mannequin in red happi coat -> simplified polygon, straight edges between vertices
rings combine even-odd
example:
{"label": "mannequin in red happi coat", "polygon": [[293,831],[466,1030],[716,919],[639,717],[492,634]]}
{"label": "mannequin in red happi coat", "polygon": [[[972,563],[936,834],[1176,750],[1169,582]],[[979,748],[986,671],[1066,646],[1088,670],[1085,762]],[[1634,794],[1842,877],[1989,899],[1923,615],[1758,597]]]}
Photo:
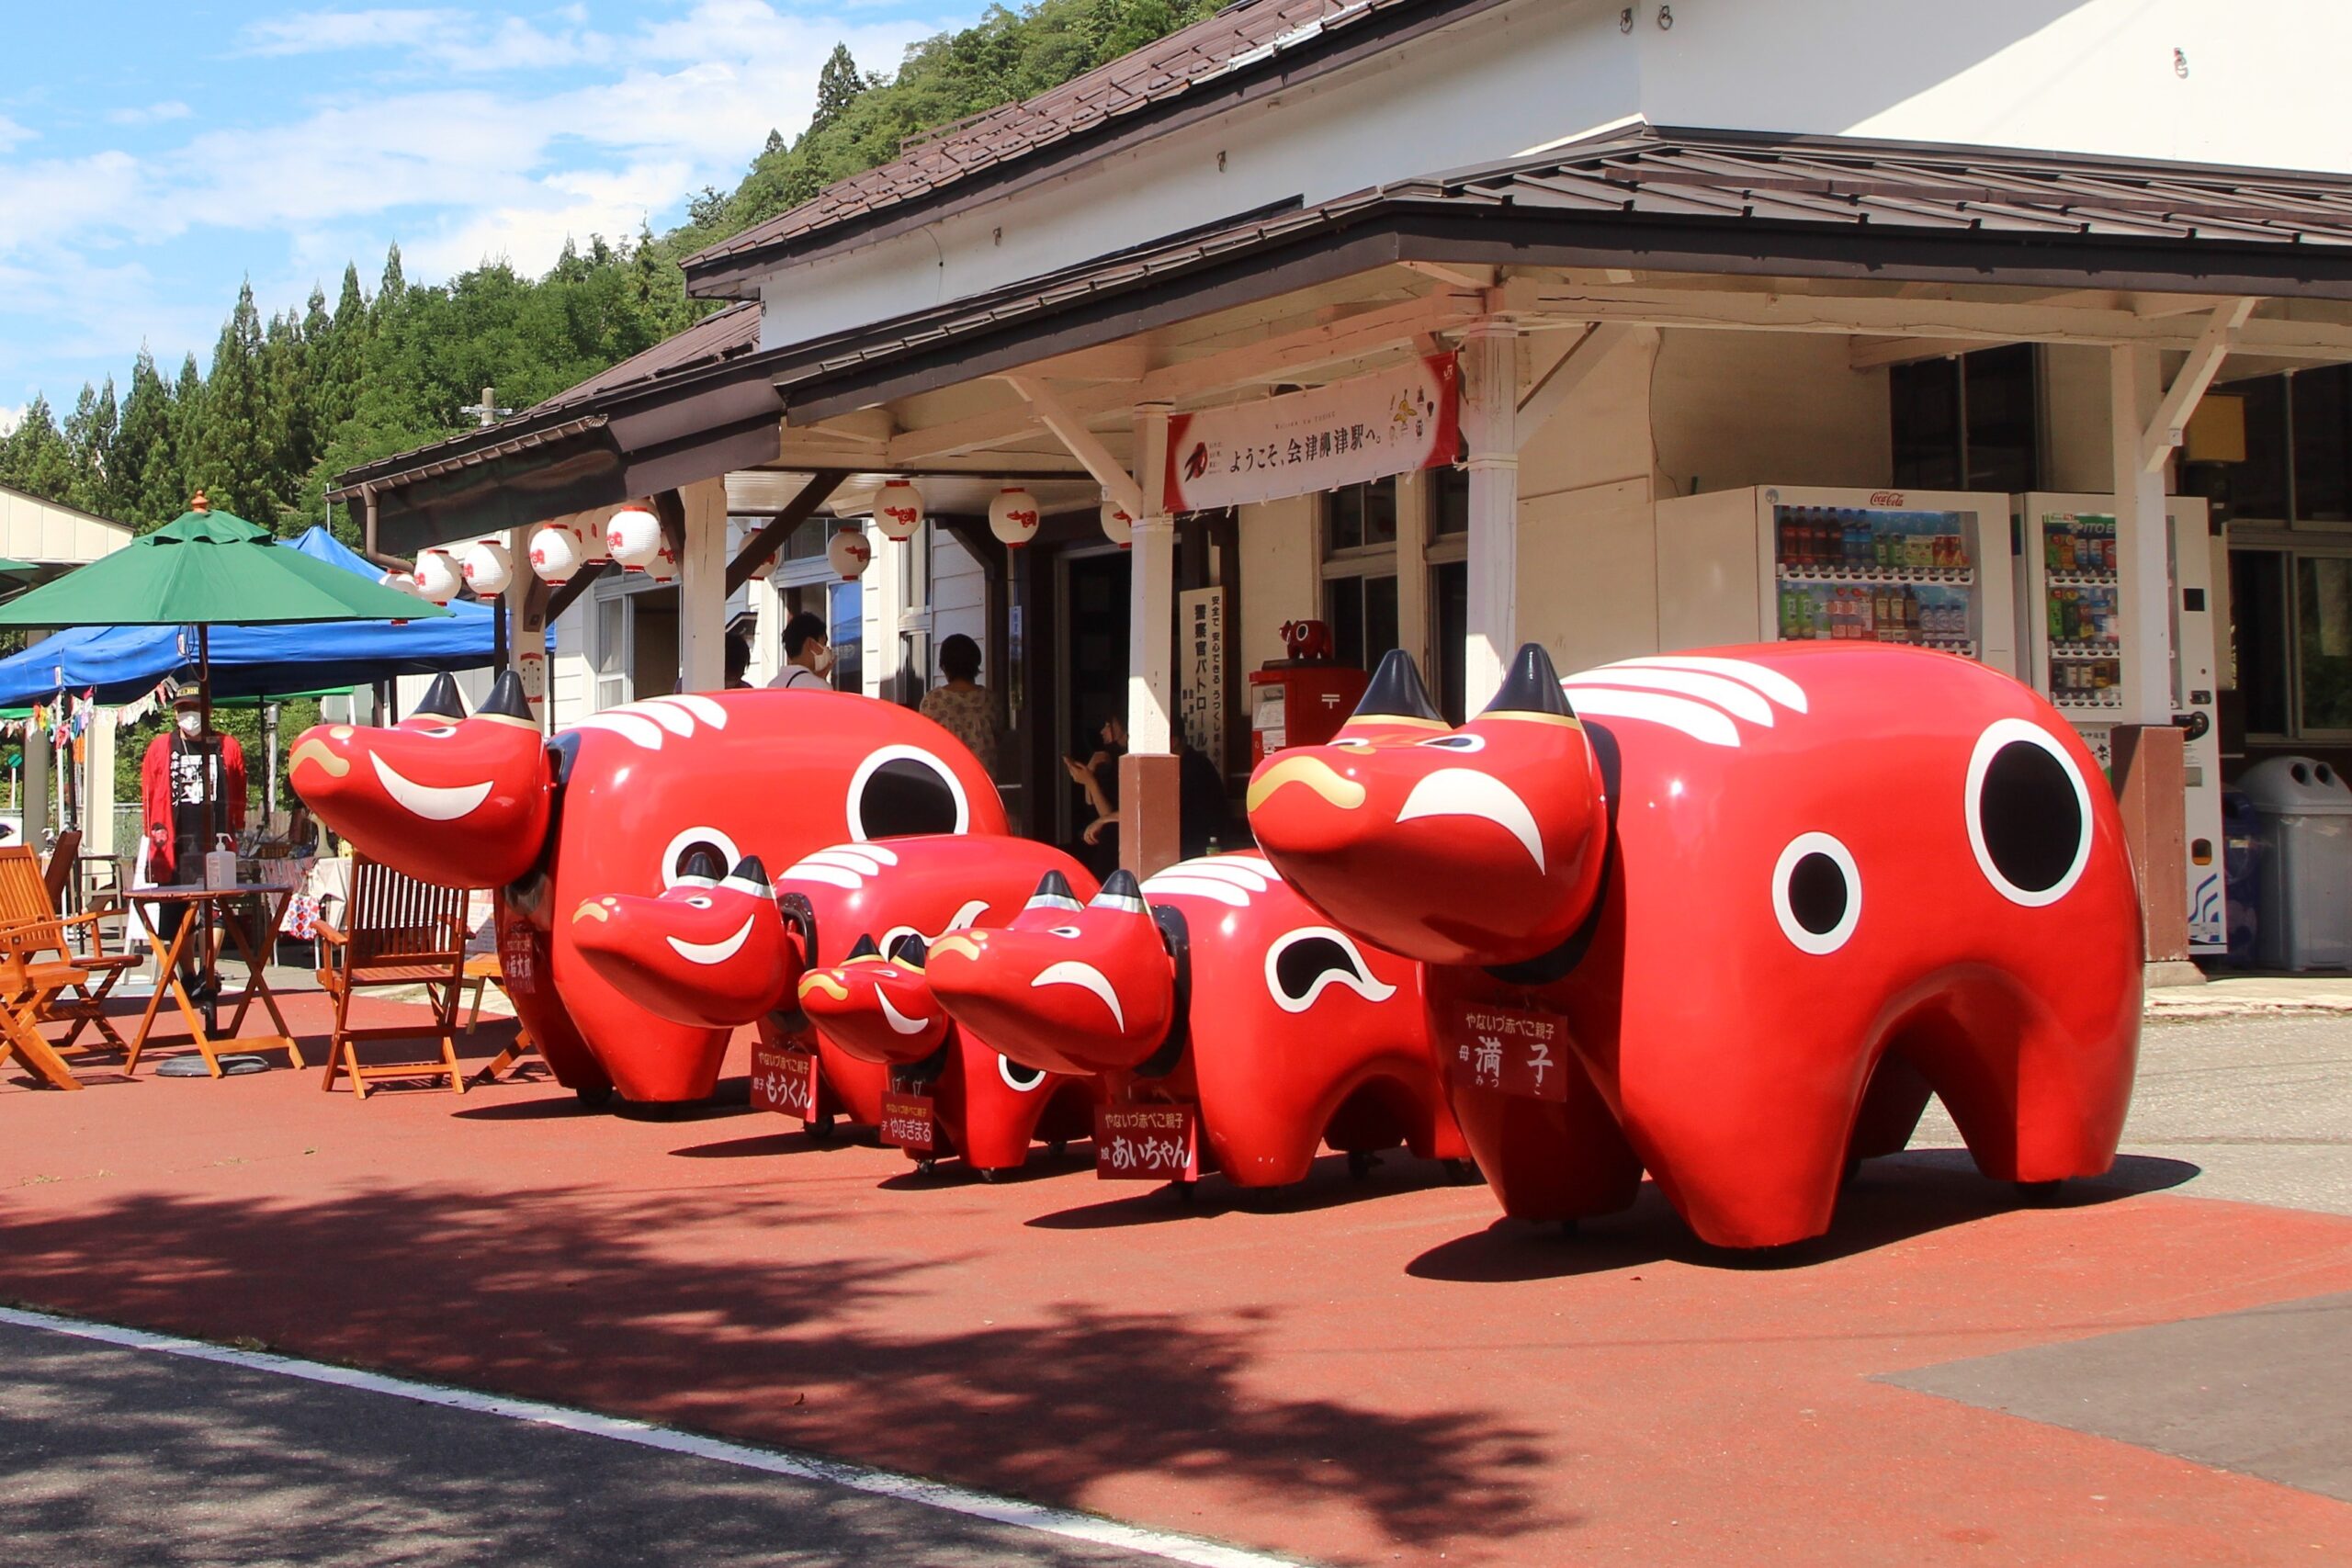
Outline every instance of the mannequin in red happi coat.
{"label": "mannequin in red happi coat", "polygon": [[[204,836],[204,794],[208,769],[212,800],[212,824],[216,834],[235,834],[245,825],[246,768],[240,743],[232,735],[205,728],[198,694],[190,687],[175,698],[175,726],[151,740],[141,764],[142,819],[148,844],[149,882],[159,886],[199,880],[207,844]],[[186,914],[185,906],[170,905],[162,908],[160,934],[168,941]],[[183,960],[183,981],[192,987],[201,979],[199,956],[192,954]]]}

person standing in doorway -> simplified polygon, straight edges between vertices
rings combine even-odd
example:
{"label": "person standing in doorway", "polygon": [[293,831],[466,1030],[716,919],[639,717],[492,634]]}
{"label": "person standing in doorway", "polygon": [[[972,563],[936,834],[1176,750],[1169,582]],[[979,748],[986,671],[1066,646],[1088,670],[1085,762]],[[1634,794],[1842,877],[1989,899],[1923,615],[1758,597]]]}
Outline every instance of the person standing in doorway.
{"label": "person standing in doorway", "polygon": [[[216,834],[236,834],[245,823],[246,772],[241,745],[233,736],[204,727],[200,695],[191,687],[183,689],[174,699],[174,727],[152,739],[141,761],[141,799],[150,884],[161,886],[196,882],[203,875],[203,855],[209,847],[204,833],[207,792],[211,799],[211,822]],[[168,942],[187,912],[185,906],[164,906],[159,933]],[[182,982],[192,987],[201,978],[202,965],[196,954],[183,958]]]}
{"label": "person standing in doorway", "polygon": [[829,677],[835,660],[820,617],[805,610],[793,615],[784,627],[783,641],[786,662],[785,668],[770,684],[771,688],[788,690],[831,690]]}
{"label": "person standing in doorway", "polygon": [[969,636],[958,633],[944,637],[938,648],[938,662],[944,682],[925,694],[919,710],[963,742],[992,779],[996,772],[1002,723],[995,694],[978,682],[983,659],[978,643]]}

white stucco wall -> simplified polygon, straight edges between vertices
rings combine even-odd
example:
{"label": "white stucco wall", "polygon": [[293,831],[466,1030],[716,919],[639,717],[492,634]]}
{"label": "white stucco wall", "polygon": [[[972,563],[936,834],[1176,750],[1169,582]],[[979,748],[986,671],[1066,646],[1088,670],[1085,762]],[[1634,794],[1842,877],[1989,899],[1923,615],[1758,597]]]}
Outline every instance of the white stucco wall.
{"label": "white stucco wall", "polygon": [[1884,370],[1857,371],[1850,367],[1849,344],[1843,337],[1817,334],[1680,331],[1663,333],[1652,394],[1657,457],[1663,491],[1669,494],[1724,489],[1767,483],[1815,486],[1877,486],[1891,480],[1893,459],[1887,376]]}

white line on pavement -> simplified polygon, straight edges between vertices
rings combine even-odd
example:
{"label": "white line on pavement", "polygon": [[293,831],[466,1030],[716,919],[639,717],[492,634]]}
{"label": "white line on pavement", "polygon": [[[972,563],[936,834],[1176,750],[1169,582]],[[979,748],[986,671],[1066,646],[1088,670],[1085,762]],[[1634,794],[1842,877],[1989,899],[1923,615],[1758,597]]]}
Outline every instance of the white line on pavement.
{"label": "white line on pavement", "polygon": [[188,1338],[0,1306],[0,1322],[129,1348],[221,1364],[577,1433],[768,1473],[812,1481],[1023,1529],[1131,1551],[1203,1568],[1295,1568],[1294,1560],[1232,1547],[839,1461],[760,1449],[591,1411],[449,1387],[269,1353],[244,1351]]}

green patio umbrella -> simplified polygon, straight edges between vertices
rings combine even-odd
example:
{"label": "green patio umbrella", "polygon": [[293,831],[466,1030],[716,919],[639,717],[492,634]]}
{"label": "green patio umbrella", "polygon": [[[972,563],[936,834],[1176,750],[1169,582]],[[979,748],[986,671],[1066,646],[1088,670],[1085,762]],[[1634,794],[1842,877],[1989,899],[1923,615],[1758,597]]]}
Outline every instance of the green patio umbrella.
{"label": "green patio umbrella", "polygon": [[[449,612],[278,544],[268,530],[211,507],[199,490],[187,512],[170,524],[51,582],[0,604],[0,627],[54,628],[83,626],[195,626],[196,632],[204,728],[209,731],[209,627],[213,624],[283,624],[429,618]],[[215,839],[210,770],[201,768],[203,834],[208,847]]]}
{"label": "green patio umbrella", "polygon": [[35,575],[41,570],[38,564],[0,557],[0,577],[22,578]]}

